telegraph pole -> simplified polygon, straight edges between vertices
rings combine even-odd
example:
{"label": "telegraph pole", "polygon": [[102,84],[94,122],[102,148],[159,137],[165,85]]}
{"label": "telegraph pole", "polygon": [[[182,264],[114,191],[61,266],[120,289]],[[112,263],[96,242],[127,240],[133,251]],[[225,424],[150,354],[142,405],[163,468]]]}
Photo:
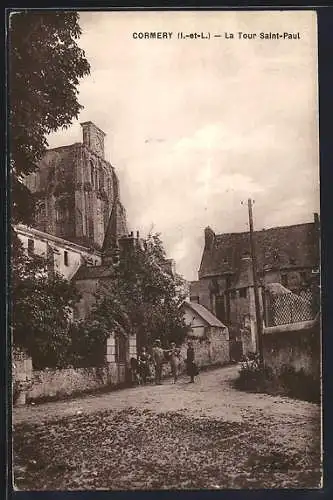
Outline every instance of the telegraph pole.
{"label": "telegraph pole", "polygon": [[258,350],[259,352],[260,362],[263,363],[263,345],[262,343],[263,327],[260,309],[259,294],[258,284],[257,269],[257,263],[255,247],[254,234],[253,223],[252,200],[248,198],[248,208],[249,220],[250,236],[251,258],[252,263],[253,277],[254,294],[255,302],[256,318],[257,332]]}

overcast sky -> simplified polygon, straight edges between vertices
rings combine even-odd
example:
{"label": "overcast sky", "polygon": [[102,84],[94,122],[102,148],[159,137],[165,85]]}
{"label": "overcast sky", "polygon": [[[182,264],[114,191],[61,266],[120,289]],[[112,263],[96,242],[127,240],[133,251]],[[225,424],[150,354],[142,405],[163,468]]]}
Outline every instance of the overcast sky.
{"label": "overcast sky", "polygon": [[[208,224],[217,233],[248,230],[247,209],[241,202],[251,196],[254,200],[255,229],[313,221],[313,212],[319,210],[318,100],[317,91],[317,40],[316,17],[313,12],[233,12],[84,12],[79,15],[83,33],[79,42],[91,65],[91,75],[81,81],[79,99],[84,108],[77,122],[69,129],[50,136],[50,148],[82,140],[79,122],[90,120],[106,132],[106,157],[114,166],[120,179],[121,197],[127,211],[129,229],[146,234],[151,230],[161,233],[169,257],[175,258],[177,271],[190,280],[197,279],[204,241],[204,229]],[[143,40],[133,39],[132,32],[173,31],[173,39]],[[259,32],[299,32],[301,40],[260,40]],[[211,33],[212,39],[177,40],[178,31]],[[238,39],[238,31],[258,34],[255,40]],[[212,34],[236,33],[235,39],[213,38]]]}

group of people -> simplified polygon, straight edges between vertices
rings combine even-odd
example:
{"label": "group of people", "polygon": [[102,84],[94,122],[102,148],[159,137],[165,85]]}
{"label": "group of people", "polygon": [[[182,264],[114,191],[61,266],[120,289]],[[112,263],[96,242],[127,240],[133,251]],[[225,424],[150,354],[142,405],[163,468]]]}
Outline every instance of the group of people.
{"label": "group of people", "polygon": [[[151,375],[151,367],[154,366],[155,379],[155,383],[159,385],[161,384],[163,366],[169,362],[173,379],[173,383],[177,382],[179,374],[179,370],[182,358],[180,349],[177,347],[175,342],[171,342],[169,349],[163,349],[161,346],[161,342],[158,338],[154,343],[150,355],[145,347],[142,348],[138,356],[137,360],[133,359],[131,361],[131,366],[134,377],[138,383],[146,384]],[[192,341],[188,341],[186,361],[187,373],[190,378],[190,382],[194,384],[194,378],[198,373],[198,369],[195,362],[195,355]]]}

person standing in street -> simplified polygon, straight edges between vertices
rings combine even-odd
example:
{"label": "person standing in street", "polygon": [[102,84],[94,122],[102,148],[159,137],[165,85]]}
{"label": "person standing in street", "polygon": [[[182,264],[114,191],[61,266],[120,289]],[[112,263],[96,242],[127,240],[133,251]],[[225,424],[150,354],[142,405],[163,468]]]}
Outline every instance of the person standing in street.
{"label": "person standing in street", "polygon": [[188,341],[187,356],[186,360],[187,366],[187,373],[190,377],[190,383],[194,383],[194,378],[196,374],[197,376],[197,368],[195,362],[195,355],[193,346],[193,342],[190,340]]}
{"label": "person standing in street", "polygon": [[171,342],[170,346],[169,355],[169,359],[171,370],[171,371],[173,378],[173,383],[176,383],[178,378],[179,367],[180,359],[180,349],[176,347],[176,343],[175,342]]}
{"label": "person standing in street", "polygon": [[141,351],[138,358],[140,376],[143,384],[146,384],[148,375],[149,375],[149,355],[145,347],[142,347]]}
{"label": "person standing in street", "polygon": [[161,382],[162,370],[164,359],[164,352],[162,348],[161,347],[161,343],[159,339],[155,340],[154,345],[152,351],[152,357],[155,370],[155,383],[160,386]]}

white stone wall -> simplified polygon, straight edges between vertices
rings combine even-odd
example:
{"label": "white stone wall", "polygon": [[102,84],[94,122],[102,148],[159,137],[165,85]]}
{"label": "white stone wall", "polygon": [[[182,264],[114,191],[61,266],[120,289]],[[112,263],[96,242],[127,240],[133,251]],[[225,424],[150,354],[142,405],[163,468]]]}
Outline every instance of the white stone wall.
{"label": "white stone wall", "polygon": [[137,342],[136,335],[131,335],[129,338],[129,358],[135,357],[134,358],[138,357],[137,356]]}
{"label": "white stone wall", "polygon": [[[54,270],[66,278],[70,280],[76,272],[84,260],[89,260],[91,265],[101,265],[101,257],[99,253],[94,253],[59,238],[53,237],[45,233],[39,232],[25,228],[24,229],[16,228],[17,234],[22,243],[24,248],[28,251],[28,240],[31,239],[34,241],[34,254],[45,257],[47,256],[47,249],[48,245],[53,251],[54,259]],[[67,261],[68,265],[65,264],[65,252],[67,252]]]}
{"label": "white stone wall", "polygon": [[116,349],[115,343],[115,339],[114,334],[112,334],[108,337],[107,341],[106,350],[106,359],[107,363],[115,363],[115,347]]}
{"label": "white stone wall", "polygon": [[[230,359],[229,338],[228,328],[221,329],[223,328],[212,327],[208,332],[208,337],[195,338],[191,337],[193,344],[195,355],[195,361],[199,367],[207,367],[215,365],[221,365],[229,363]],[[187,343],[185,342],[181,347],[181,353],[183,361],[181,369],[186,370],[186,366],[185,362],[187,349]]]}
{"label": "white stone wall", "polygon": [[186,325],[192,329],[195,336],[202,337],[204,334],[205,324],[200,316],[194,311],[190,308],[185,306],[184,309],[184,318]]}
{"label": "white stone wall", "polygon": [[[106,359],[107,363],[114,363],[116,360],[115,356],[116,354],[116,343],[114,334],[111,334],[107,340],[106,347]],[[130,335],[128,341],[128,360],[132,357],[137,357],[137,344],[136,335]]]}

